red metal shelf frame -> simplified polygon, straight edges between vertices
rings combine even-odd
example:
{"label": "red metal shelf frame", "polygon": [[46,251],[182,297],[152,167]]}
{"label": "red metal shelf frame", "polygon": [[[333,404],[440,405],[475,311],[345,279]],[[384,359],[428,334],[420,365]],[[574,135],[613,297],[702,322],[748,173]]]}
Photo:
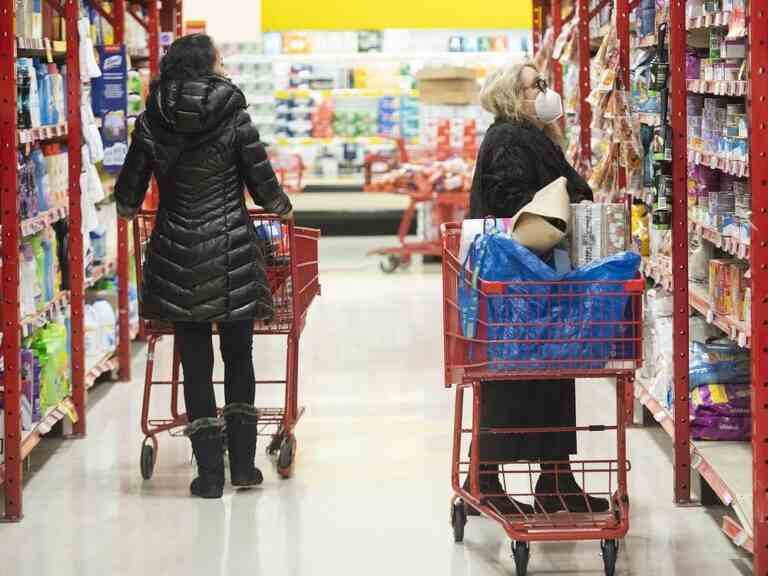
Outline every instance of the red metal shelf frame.
{"label": "red metal shelf frame", "polygon": [[[0,521],[20,521],[23,517],[23,461],[36,443],[25,442],[22,435],[20,414],[21,400],[20,354],[23,324],[20,315],[19,243],[22,237],[21,222],[17,197],[17,175],[16,146],[0,147],[0,224],[2,228],[2,300],[0,304],[0,318],[2,322],[2,354],[4,362],[4,396],[5,462],[0,467],[0,480],[4,485],[4,510]],[[85,373],[84,308],[86,282],[84,271],[80,180],[81,164],[81,139],[79,47],[78,19],[79,15],[79,0],[46,0],[66,21],[67,102],[67,139],[69,154],[69,201],[70,289],[68,296],[71,314],[72,345],[71,351],[72,381],[71,400],[76,418],[73,424],[73,437],[83,437],[86,433],[87,382],[94,376]],[[0,142],[17,142],[15,62],[16,47],[15,24],[15,0],[0,0],[0,98],[3,102],[0,112]],[[118,356],[121,380],[129,380],[131,364],[128,287],[129,270],[128,225],[120,218],[118,225],[119,333]],[[162,8],[156,0],[144,0],[148,15],[145,23],[150,34],[150,63],[152,74],[158,73],[160,55],[159,36],[161,28],[179,37],[182,33],[182,0],[165,1]],[[112,12],[106,13],[97,2],[92,4],[113,27],[117,44],[124,44],[124,24],[127,13],[135,15],[126,4],[127,0],[113,0]]]}
{"label": "red metal shelf frame", "polygon": [[[26,455],[22,434],[20,413],[21,391],[20,357],[22,328],[20,305],[19,243],[21,238],[21,222],[17,197],[17,147],[4,145],[0,150],[0,192],[2,235],[2,304],[0,308],[3,330],[2,352],[5,370],[4,377],[5,461],[1,468],[5,489],[2,521],[20,521],[23,517],[23,460]],[[84,329],[83,323],[84,297],[83,243],[80,182],[81,160],[81,140],[79,46],[78,26],[79,4],[77,0],[47,1],[66,20],[67,102],[69,169],[69,269],[71,328],[72,399],[77,419],[73,426],[73,435],[78,437],[86,434],[85,418]],[[0,0],[0,97],[4,103],[0,110],[0,140],[7,143],[17,141],[16,110],[16,83],[15,60],[16,48],[14,0]]]}
{"label": "red metal shelf frame", "polygon": [[[747,103],[750,120],[750,147],[749,174],[753,201],[753,219],[751,247],[743,256],[751,262],[752,284],[751,332],[747,334],[747,345],[752,348],[753,486],[753,536],[746,547],[754,551],[754,574],[768,576],[768,221],[768,69],[768,3],[764,0],[748,0],[747,19],[749,34],[749,79]],[[677,504],[685,504],[691,501],[692,445],[689,432],[689,392],[688,388],[689,356],[688,312],[693,297],[689,293],[687,244],[689,227],[687,205],[687,84],[685,77],[686,28],[691,28],[686,16],[686,0],[670,0],[669,14],[670,36],[670,76],[671,122],[673,142],[673,251],[668,286],[673,294],[674,310],[674,419],[668,425],[674,441],[674,497]],[[614,0],[620,64],[618,89],[629,89],[630,14],[639,4],[639,0]],[[579,22],[580,79],[579,89],[582,94],[589,91],[589,17],[596,13],[589,10],[589,0],[575,0]],[[582,97],[580,109],[580,168],[585,169],[584,159],[590,157],[591,145],[589,128],[591,111]],[[534,7],[545,5],[551,8],[552,25],[558,36],[562,28],[560,0],[534,0]],[[724,530],[744,540],[746,533],[731,520]],[[620,185],[626,187],[626,175],[620,172]],[[542,27],[545,18],[535,21]]]}

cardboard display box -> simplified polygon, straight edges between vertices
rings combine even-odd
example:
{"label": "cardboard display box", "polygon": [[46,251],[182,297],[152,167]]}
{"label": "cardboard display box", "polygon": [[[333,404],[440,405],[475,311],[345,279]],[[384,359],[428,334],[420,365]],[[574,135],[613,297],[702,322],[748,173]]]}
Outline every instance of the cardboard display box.
{"label": "cardboard display box", "polygon": [[420,99],[423,103],[440,105],[445,104],[463,105],[477,103],[479,94],[479,85],[477,81],[477,72],[471,68],[451,66],[441,66],[439,67],[425,68],[416,75],[419,85]]}

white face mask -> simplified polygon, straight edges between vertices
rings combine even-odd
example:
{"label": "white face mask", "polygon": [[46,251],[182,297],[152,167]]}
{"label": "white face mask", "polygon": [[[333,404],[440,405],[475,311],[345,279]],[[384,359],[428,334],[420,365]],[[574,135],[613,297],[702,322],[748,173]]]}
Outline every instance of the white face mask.
{"label": "white face mask", "polygon": [[563,115],[563,110],[562,99],[559,93],[548,88],[544,91],[539,93],[535,100],[528,100],[534,102],[536,115],[543,123],[551,123],[560,119]]}

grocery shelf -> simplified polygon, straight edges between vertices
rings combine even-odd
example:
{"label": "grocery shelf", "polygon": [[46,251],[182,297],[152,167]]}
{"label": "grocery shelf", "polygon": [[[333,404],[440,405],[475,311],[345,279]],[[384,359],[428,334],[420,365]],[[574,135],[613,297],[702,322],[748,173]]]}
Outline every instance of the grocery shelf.
{"label": "grocery shelf", "polygon": [[68,306],[70,299],[70,291],[61,291],[55,299],[48,303],[41,310],[20,319],[22,337],[27,337],[50,322],[54,322],[59,311]]}
{"label": "grocery shelf", "polygon": [[641,124],[645,124],[651,126],[661,126],[661,117],[660,113],[635,113],[635,117],[637,117]]}
{"label": "grocery shelf", "polygon": [[751,345],[751,337],[747,331],[746,323],[728,315],[722,315],[715,312],[712,307],[709,300],[709,296],[703,288],[693,283],[689,283],[689,302],[691,307],[705,317],[708,323],[717,327],[727,335],[732,340],[736,342],[743,348],[749,348]]}
{"label": "grocery shelf", "polygon": [[525,54],[518,51],[506,51],[502,52],[442,52],[396,53],[378,52],[356,53],[317,53],[269,55],[247,54],[229,56],[224,59],[225,65],[238,64],[270,64],[274,63],[293,64],[334,63],[340,65],[403,61],[424,61],[432,64],[440,61],[454,63],[470,62],[488,65],[497,65],[523,58]]}
{"label": "grocery shelf", "polygon": [[101,280],[115,275],[117,271],[117,260],[110,260],[109,262],[92,267],[89,274],[84,282],[86,289],[92,287]]}
{"label": "grocery shelf", "polygon": [[[704,29],[711,28],[728,28],[734,16],[731,12],[723,11],[719,11],[696,17],[689,18],[687,24],[688,30]],[[737,33],[728,35],[731,37],[742,37],[746,35],[746,27],[742,27]]]}
{"label": "grocery shelf", "polygon": [[744,260],[749,260],[750,256],[750,243],[723,234],[719,231],[712,227],[694,220],[690,218],[689,223],[689,230],[692,232],[700,233],[703,239],[711,243],[718,248],[735,257]]}
{"label": "grocery shelf", "polygon": [[[732,510],[736,517],[723,516],[723,531],[733,539],[735,544],[751,551],[752,543],[751,535],[752,497],[751,465],[752,455],[751,444],[747,442],[723,442],[693,441],[690,445],[692,468],[697,471],[724,504]],[[670,438],[674,439],[675,432],[674,417],[651,393],[643,381],[639,378],[635,383],[635,397],[651,414]]]}
{"label": "grocery shelf", "polygon": [[366,137],[335,137],[329,138],[295,137],[291,138],[281,137],[274,138],[271,141],[264,139],[271,144],[281,146],[307,146],[330,145],[355,144],[366,145],[387,145],[396,146],[396,141],[390,138],[375,136],[368,136]]}
{"label": "grocery shelf", "polygon": [[657,43],[656,35],[654,34],[641,37],[635,37],[632,42],[632,48],[649,48],[656,47]]}
{"label": "grocery shelf", "polygon": [[[32,430],[22,431],[21,452],[21,458],[23,459],[27,457],[39,443],[43,436],[49,432],[56,424],[68,416],[72,422],[76,422],[79,418],[75,406],[71,397],[66,397],[54,408],[51,409],[35,426]],[[0,485],[5,481],[5,468],[4,464],[0,464]]]}
{"label": "grocery shelf", "polygon": [[699,94],[722,96],[728,96],[739,97],[746,96],[748,92],[748,81],[705,80],[699,79],[689,79],[687,82],[688,91]]}
{"label": "grocery shelf", "polygon": [[34,235],[53,225],[55,223],[68,217],[69,210],[68,206],[61,206],[46,211],[32,218],[21,221],[21,233],[24,238]]}
{"label": "grocery shelf", "polygon": [[32,38],[16,37],[16,53],[18,57],[33,57],[48,58],[48,57],[57,59],[66,57],[67,50],[67,46],[66,42],[60,41],[52,41],[47,38]]}
{"label": "grocery shelf", "polygon": [[107,353],[100,359],[87,371],[85,381],[86,390],[92,388],[100,377],[105,374],[116,371],[119,367],[119,360],[117,356],[117,351],[114,350]]}
{"label": "grocery shelf", "polygon": [[688,154],[688,162],[714,169],[717,169],[734,176],[742,178],[749,177],[749,164],[747,161],[731,159],[722,155],[698,151],[699,150],[689,149]]}
{"label": "grocery shelf", "polygon": [[277,90],[274,95],[276,99],[301,98],[308,98],[314,96],[325,98],[380,98],[388,96],[407,96],[417,98],[419,95],[419,91],[410,89],[405,90],[401,89],[358,89],[347,88],[343,89],[326,89],[322,90],[300,89],[295,89]]}
{"label": "grocery shelf", "polygon": [[22,129],[17,130],[17,140],[19,145],[32,144],[37,142],[62,138],[68,136],[68,125],[66,121],[55,125],[49,125],[32,128]]}

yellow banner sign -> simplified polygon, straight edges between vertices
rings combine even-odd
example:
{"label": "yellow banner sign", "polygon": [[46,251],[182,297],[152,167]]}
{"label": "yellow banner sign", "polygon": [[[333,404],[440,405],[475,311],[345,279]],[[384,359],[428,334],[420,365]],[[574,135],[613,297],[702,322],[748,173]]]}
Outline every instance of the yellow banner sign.
{"label": "yellow banner sign", "polygon": [[383,3],[379,0],[325,0],[321,2],[306,0],[262,0],[262,27],[264,31],[311,30],[376,30],[388,28],[453,29],[531,29],[533,20],[531,0],[485,0],[469,3],[465,0],[393,0]]}

